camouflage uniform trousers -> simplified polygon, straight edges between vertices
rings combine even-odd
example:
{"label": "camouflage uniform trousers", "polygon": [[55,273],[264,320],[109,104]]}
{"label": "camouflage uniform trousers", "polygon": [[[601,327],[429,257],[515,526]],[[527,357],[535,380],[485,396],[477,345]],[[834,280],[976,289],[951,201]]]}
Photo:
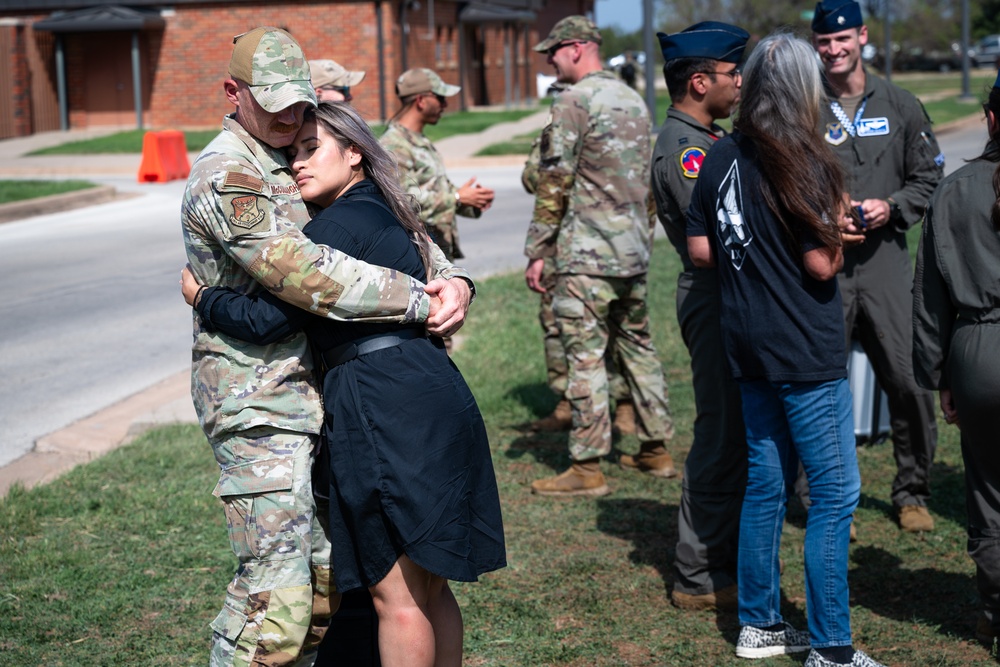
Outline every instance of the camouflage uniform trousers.
{"label": "camouflage uniform trousers", "polygon": [[223,502],[231,547],[240,564],[227,590],[225,605],[214,622],[210,663],[211,667],[312,665],[334,610],[331,601],[330,545],[326,528],[327,512],[315,504],[311,476],[316,436],[260,427],[212,444],[222,472],[214,494]]}
{"label": "camouflage uniform trousers", "polygon": [[578,461],[605,456],[611,451],[611,427],[608,378],[604,359],[610,336],[614,335],[614,346],[638,416],[637,435],[642,442],[671,440],[674,430],[669,408],[667,388],[661,365],[650,335],[646,299],[646,274],[627,278],[604,277],[573,274],[557,275],[553,306],[569,364],[569,377],[566,395],[571,404],[573,420],[569,441],[571,459]]}
{"label": "camouflage uniform trousers", "polygon": [[[538,319],[543,333],[543,340],[548,386],[560,398],[564,397],[568,384],[569,367],[560,334],[557,320],[552,308],[556,277],[552,258],[545,258],[543,266],[543,272],[539,282],[546,291],[541,295]],[[611,397],[617,402],[631,399],[628,385],[618,369],[615,353],[605,357],[609,380]],[[613,333],[609,340],[609,349],[613,351],[614,345]]]}

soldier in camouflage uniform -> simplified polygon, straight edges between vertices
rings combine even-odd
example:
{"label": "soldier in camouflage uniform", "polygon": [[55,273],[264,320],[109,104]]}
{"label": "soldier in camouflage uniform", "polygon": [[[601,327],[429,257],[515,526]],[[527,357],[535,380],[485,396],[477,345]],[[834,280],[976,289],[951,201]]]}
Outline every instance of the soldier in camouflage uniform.
{"label": "soldier in camouflage uniform", "polygon": [[[552,297],[556,278],[554,258],[545,258],[540,284],[545,290],[540,296],[539,321],[543,334],[543,346],[549,387],[560,400],[551,414],[528,424],[528,430],[543,432],[565,431],[571,429],[572,416],[569,400],[565,397],[569,370],[565,351],[560,337],[558,324],[552,309]],[[613,429],[624,435],[633,435],[635,431],[635,413],[627,383],[618,371],[615,361],[613,342],[609,340],[610,355],[605,355],[611,395],[616,401]],[[528,194],[536,194],[540,161],[540,135],[533,142],[521,176],[522,185]],[[560,92],[566,88],[564,84],[557,83],[552,86]]]}
{"label": "soldier in camouflage uniform", "polygon": [[541,156],[534,213],[527,235],[525,253],[529,259],[525,275],[529,289],[544,292],[540,282],[545,257],[554,257],[556,272],[553,306],[570,366],[566,395],[571,404],[573,424],[570,434],[571,468],[556,477],[534,481],[531,492],[544,495],[603,495],[610,492],[598,463],[611,449],[611,433],[608,382],[604,359],[611,330],[615,332],[615,344],[636,408],[643,460],[656,458],[656,474],[665,478],[677,475],[664,444],[673,434],[664,375],[650,336],[646,302],[646,277],[652,241],[649,185],[650,119],[642,98],[611,74],[602,70],[598,48],[601,38],[595,25],[583,16],[570,16],[558,22],[535,50],[547,54],[559,80],[572,85],[555,100],[540,142]]}
{"label": "soldier in camouflage uniform", "polygon": [[723,23],[708,20],[671,35],[658,33],[664,59],[664,76],[672,102],[654,148],[652,162],[652,188],[660,218],[670,241],[680,256],[683,268],[677,282],[676,311],[682,335],[690,355],[696,412],[692,445],[684,465],[683,486],[678,517],[678,539],[674,561],[675,578],[670,599],[676,607],[692,610],[737,608],[736,570],[741,508],[747,477],[747,448],[739,388],[726,364],[720,320],[721,299],[716,268],[696,268],[687,251],[686,214],[704,157],[718,138],[726,134],[714,121],[730,116],[739,98],[741,81],[739,66],[749,35],[745,30]]}
{"label": "soldier in camouflage uniform", "polygon": [[420,68],[405,71],[396,82],[396,88],[402,107],[381,138],[382,145],[397,158],[401,183],[405,191],[416,199],[420,209],[419,216],[432,238],[441,248],[449,260],[463,257],[459,244],[456,215],[478,218],[493,201],[495,191],[480,186],[474,177],[458,188],[448,179],[442,158],[432,143],[423,133],[425,125],[436,125],[447,106],[447,98],[460,93],[461,87],[444,83],[436,73],[428,69]]}
{"label": "soldier in camouflage uniform", "polygon": [[[214,494],[223,501],[232,549],[240,562],[221,612],[213,622],[211,665],[310,665],[337,603],[330,589],[330,546],[323,529],[325,515],[316,508],[311,479],[312,459],[323,416],[304,333],[263,348],[204,330],[194,318],[192,396],[199,418],[222,472]],[[433,308],[420,282],[310,243],[300,231],[310,217],[280,148],[293,142],[306,107],[317,103],[301,48],[287,33],[276,28],[259,28],[236,38],[225,90],[237,113],[224,119],[223,130],[194,162],[182,205],[182,227],[190,268],[202,284],[230,286],[246,294],[263,286],[291,303],[338,320],[373,316],[378,321],[422,322]],[[450,334],[463,317],[469,296],[468,276],[445,261],[438,250],[435,262],[448,280],[435,280],[426,287],[450,303],[431,313],[428,329]]]}

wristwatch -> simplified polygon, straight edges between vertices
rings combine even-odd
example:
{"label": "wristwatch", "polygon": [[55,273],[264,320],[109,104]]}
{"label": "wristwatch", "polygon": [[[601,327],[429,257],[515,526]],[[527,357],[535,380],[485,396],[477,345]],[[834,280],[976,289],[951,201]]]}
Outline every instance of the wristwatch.
{"label": "wristwatch", "polygon": [[903,218],[903,215],[900,207],[898,203],[890,197],[887,200],[890,210],[889,217],[889,221],[894,222],[901,222]]}

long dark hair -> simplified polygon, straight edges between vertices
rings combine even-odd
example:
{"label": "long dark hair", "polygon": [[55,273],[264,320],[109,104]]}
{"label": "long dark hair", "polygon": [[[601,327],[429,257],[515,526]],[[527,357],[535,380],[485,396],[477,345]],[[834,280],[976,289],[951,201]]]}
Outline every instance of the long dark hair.
{"label": "long dark hair", "polygon": [[380,144],[366,123],[350,105],[340,102],[322,102],[314,109],[306,109],[305,120],[314,120],[335,138],[342,151],[353,145],[362,156],[361,165],[365,176],[376,185],[392,212],[409,234],[423,261],[428,281],[431,277],[430,254],[425,227],[417,216],[416,204],[412,197],[404,192],[397,178],[396,160]]}
{"label": "long dark hair", "polygon": [[805,225],[826,247],[835,248],[842,244],[837,222],[844,214],[844,175],[838,160],[818,133],[820,106],[826,99],[822,84],[820,63],[811,45],[787,32],[776,32],[763,39],[752,52],[743,70],[742,98],[733,127],[753,142],[764,178],[762,189],[766,204],[778,218],[792,242],[799,240],[798,225]]}

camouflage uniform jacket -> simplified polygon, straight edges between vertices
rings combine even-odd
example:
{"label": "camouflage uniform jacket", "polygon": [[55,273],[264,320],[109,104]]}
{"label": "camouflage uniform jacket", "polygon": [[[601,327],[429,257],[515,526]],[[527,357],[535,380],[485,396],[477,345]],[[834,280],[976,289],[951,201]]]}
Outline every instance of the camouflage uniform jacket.
{"label": "camouflage uniform jacket", "polygon": [[419,217],[433,237],[446,252],[456,258],[463,258],[459,245],[456,215],[477,218],[481,216],[481,209],[468,205],[460,205],[457,196],[458,188],[448,179],[443,160],[431,141],[424,134],[414,132],[396,122],[391,122],[379,142],[395,156],[398,164],[400,181],[406,193],[413,196],[419,205]]}
{"label": "camouflage uniform jacket", "polygon": [[725,136],[725,131],[714,123],[709,127],[671,105],[654,147],[651,166],[652,190],[656,203],[658,215],[669,240],[680,256],[685,271],[695,271],[694,266],[688,254],[686,236],[686,214],[702,163],[708,151],[718,138]]}
{"label": "camouflage uniform jacket", "polygon": [[540,144],[540,163],[534,212],[527,234],[525,253],[531,260],[555,255],[557,273],[580,274],[613,277],[630,277],[645,273],[648,267],[652,238],[650,223],[652,201],[650,193],[650,117],[641,96],[608,72],[598,71],[587,75],[558,96],[552,107],[549,121],[542,132]]}
{"label": "camouflage uniform jacket", "polygon": [[[327,247],[314,245],[300,230],[311,218],[282,153],[258,142],[230,116],[224,120],[223,130],[204,150],[193,165],[181,205],[182,229],[189,263],[199,280],[208,285],[223,285],[248,294],[263,286],[287,301],[321,315],[344,320],[364,317],[370,321],[417,322],[426,320],[429,302],[419,281],[385,268],[371,266]],[[300,333],[269,346],[258,346],[204,330],[195,315],[194,326],[192,396],[204,431],[212,441],[261,425],[300,433],[319,433],[324,417],[312,374],[312,364],[305,335]],[[468,277],[465,272],[446,263],[438,250],[434,258],[439,277]]]}

